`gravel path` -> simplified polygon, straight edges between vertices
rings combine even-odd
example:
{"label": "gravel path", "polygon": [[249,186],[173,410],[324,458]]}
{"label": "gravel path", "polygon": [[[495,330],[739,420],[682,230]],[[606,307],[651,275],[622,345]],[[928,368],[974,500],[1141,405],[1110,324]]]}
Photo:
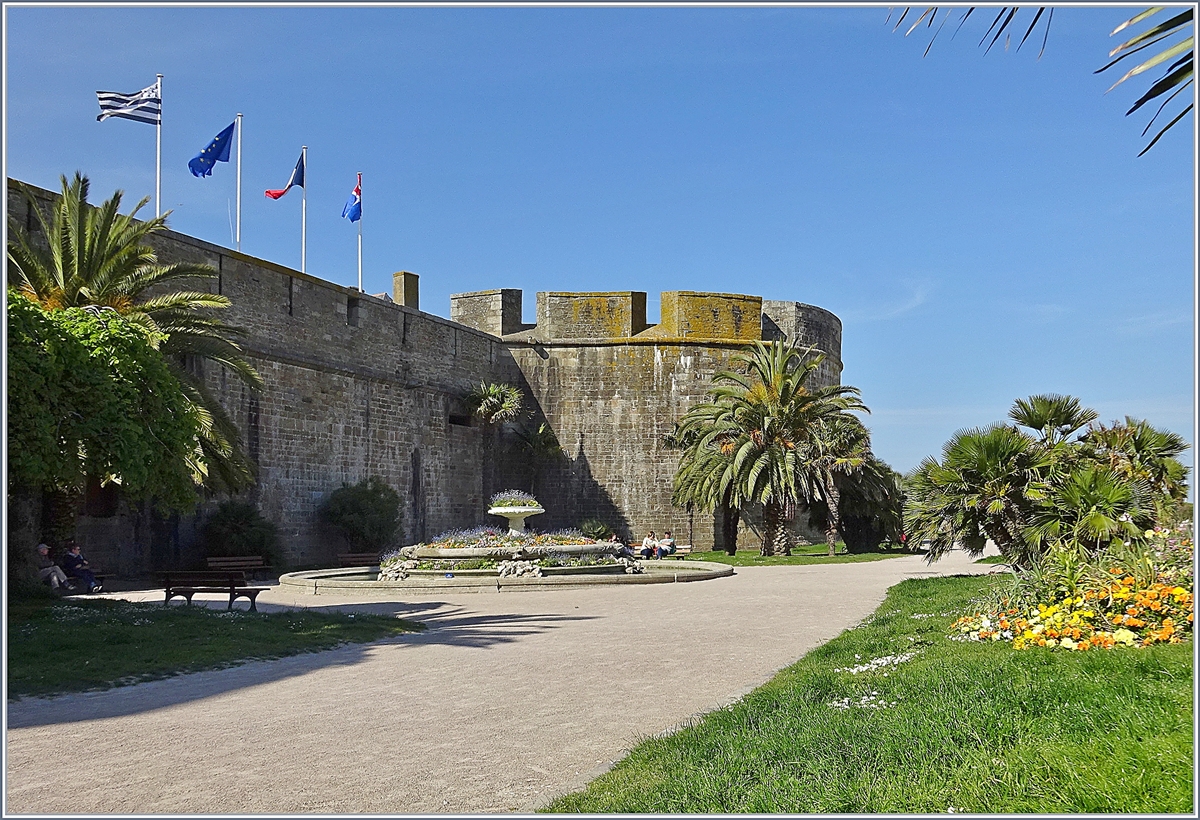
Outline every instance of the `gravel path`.
{"label": "gravel path", "polygon": [[[739,569],[734,577],[693,583],[528,592],[458,594],[387,603],[318,596],[289,597],[274,589],[259,597],[260,608],[315,606],[385,613],[422,620],[430,627],[426,633],[98,692],[8,703],[6,814],[192,813],[460,813],[528,811],[598,775],[643,738],[736,699],[875,610],[892,584],[908,577],[990,571],[954,552],[931,568],[916,556],[857,564]],[[124,593],[119,597],[159,599],[160,593]]]}

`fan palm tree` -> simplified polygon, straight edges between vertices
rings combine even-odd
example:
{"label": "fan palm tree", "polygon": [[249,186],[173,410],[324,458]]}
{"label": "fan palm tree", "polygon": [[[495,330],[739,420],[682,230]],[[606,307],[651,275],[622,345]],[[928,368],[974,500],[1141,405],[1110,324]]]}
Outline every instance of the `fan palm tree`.
{"label": "fan palm tree", "polygon": [[1087,456],[1128,480],[1144,484],[1153,495],[1158,519],[1163,520],[1164,506],[1185,499],[1187,495],[1187,468],[1176,458],[1190,447],[1184,438],[1172,432],[1155,428],[1147,422],[1126,416],[1124,424],[1094,425],[1082,438],[1083,449]]}
{"label": "fan palm tree", "polygon": [[230,338],[242,332],[222,322],[210,312],[229,307],[229,300],[222,295],[190,290],[169,290],[181,281],[216,277],[217,272],[209,266],[186,263],[160,265],[148,239],[166,228],[166,215],[138,222],[135,215],[150,201],[144,197],[128,215],[120,214],[122,191],[94,208],[89,203],[89,180],[77,172],[71,182],[61,176],[62,190],[47,218],[30,189],[20,186],[37,224],[37,238],[10,214],[8,252],[8,284],[47,309],[91,306],[111,310],[161,336],[160,348],[203,424],[198,444],[189,464],[196,480],[215,490],[238,491],[254,483],[253,465],[238,446],[237,428],[202,380],[187,368],[188,360],[209,360],[229,369],[254,391],[262,388],[262,379],[242,355],[241,348]]}
{"label": "fan palm tree", "polygon": [[1075,470],[1061,483],[1054,486],[1044,502],[1034,511],[1027,534],[1028,540],[1039,545],[1043,550],[1057,545],[1078,545],[1094,556],[1098,555],[1116,539],[1139,541],[1145,529],[1153,524],[1154,514],[1145,508],[1142,502],[1149,494],[1146,488],[1103,465],[1092,465]]}
{"label": "fan palm tree", "polygon": [[942,461],[927,457],[906,480],[907,499],[904,517],[910,539],[930,542],[928,558],[931,562],[959,543],[973,557],[981,554],[989,538],[994,542],[1009,563],[1026,568],[1037,559],[1036,547],[1028,543],[1024,534],[1036,505],[1045,500],[1049,488],[1043,477],[1050,464],[1050,456],[1029,436],[1012,427],[998,424],[985,428],[960,431],[944,446]]}
{"label": "fan palm tree", "polygon": [[764,555],[790,554],[790,536],[784,524],[793,516],[804,491],[799,480],[801,455],[797,448],[813,434],[814,425],[830,415],[849,410],[864,409],[856,388],[836,385],[810,391],[805,383],[825,358],[811,349],[800,349],[778,340],[767,345],[756,341],[750,350],[733,358],[746,367],[746,372],[720,371],[713,376],[712,401],[695,406],[681,419],[676,436],[688,444],[675,477],[673,499],[678,504],[709,510],[722,500],[740,510],[747,504],[762,504],[764,532],[762,551]]}
{"label": "fan palm tree", "polygon": [[1042,442],[1050,447],[1064,441],[1099,417],[1095,410],[1083,407],[1078,398],[1056,394],[1044,394],[1016,400],[1008,415],[1018,425],[1033,430],[1039,434]]}

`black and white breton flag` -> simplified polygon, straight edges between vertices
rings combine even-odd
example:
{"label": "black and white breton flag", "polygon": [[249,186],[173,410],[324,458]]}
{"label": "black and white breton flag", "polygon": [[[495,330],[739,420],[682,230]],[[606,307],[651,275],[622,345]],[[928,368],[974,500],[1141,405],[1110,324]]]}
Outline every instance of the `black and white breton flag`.
{"label": "black and white breton flag", "polygon": [[158,82],[140,91],[128,94],[116,92],[96,91],[101,112],[97,119],[102,121],[110,117],[126,118],[140,122],[157,125],[161,123],[161,95]]}

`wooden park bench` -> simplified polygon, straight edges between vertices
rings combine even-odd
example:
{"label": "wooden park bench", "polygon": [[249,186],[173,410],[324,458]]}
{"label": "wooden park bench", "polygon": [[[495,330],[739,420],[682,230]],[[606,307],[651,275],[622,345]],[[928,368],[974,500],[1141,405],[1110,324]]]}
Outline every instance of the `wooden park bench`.
{"label": "wooden park bench", "polygon": [[183,597],[190,606],[194,593],[216,593],[229,595],[228,609],[232,610],[235,599],[240,597],[248,599],[250,611],[256,611],[256,596],[267,587],[248,587],[244,571],[228,570],[226,571],[200,571],[159,573],[165,593],[164,604],[169,604],[173,597]]}
{"label": "wooden park bench", "polygon": [[[693,549],[693,545],[676,545],[675,551],[666,557],[667,560],[679,558],[680,560],[684,556],[692,554]],[[642,549],[639,544],[634,550],[635,554],[640,559],[640,550]],[[652,555],[649,560],[655,560]]]}
{"label": "wooden park bench", "polygon": [[268,571],[272,568],[266,564],[263,556],[223,556],[219,557],[210,557],[206,559],[209,571],[226,571],[241,570],[251,577],[256,573]]}
{"label": "wooden park bench", "polygon": [[380,556],[379,552],[370,552],[366,553],[339,553],[337,556],[340,567],[377,566],[379,564]]}

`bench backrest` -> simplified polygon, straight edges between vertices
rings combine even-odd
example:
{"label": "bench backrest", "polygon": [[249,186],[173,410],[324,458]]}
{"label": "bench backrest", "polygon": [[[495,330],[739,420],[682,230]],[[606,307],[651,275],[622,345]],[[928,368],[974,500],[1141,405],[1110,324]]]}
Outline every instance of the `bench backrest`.
{"label": "bench backrest", "polygon": [[224,571],[195,571],[161,572],[159,576],[164,587],[199,586],[247,586],[245,572],[234,570]]}
{"label": "bench backrest", "polygon": [[340,566],[352,566],[375,565],[379,563],[380,553],[338,553],[338,559]]}
{"label": "bench backrest", "polygon": [[263,556],[236,556],[226,557],[210,557],[206,559],[209,569],[252,569],[265,567],[265,561]]}

